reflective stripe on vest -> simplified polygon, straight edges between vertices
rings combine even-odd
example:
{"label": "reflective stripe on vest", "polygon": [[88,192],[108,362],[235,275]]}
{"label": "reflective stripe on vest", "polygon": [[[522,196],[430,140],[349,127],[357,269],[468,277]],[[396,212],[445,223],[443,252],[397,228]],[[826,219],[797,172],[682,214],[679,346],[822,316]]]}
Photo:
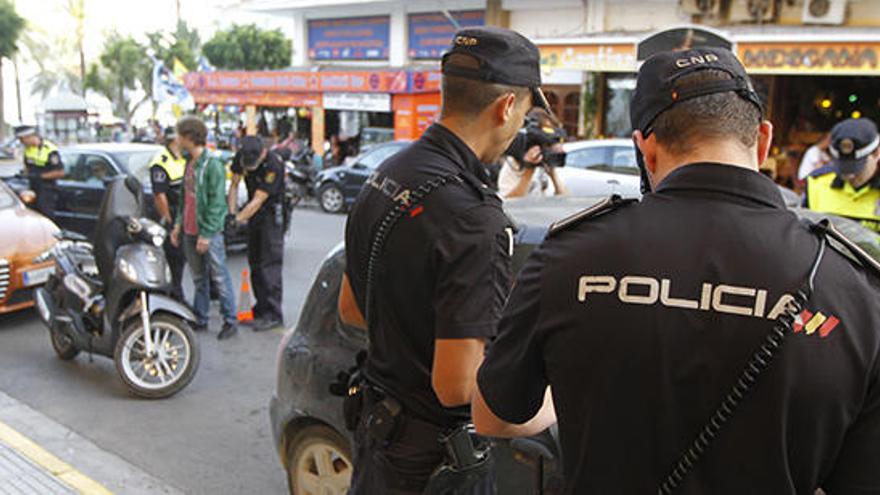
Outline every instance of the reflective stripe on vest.
{"label": "reflective stripe on vest", "polygon": [[26,147],[24,151],[24,161],[31,166],[44,167],[48,164],[49,159],[49,155],[53,152],[57,151],[57,146],[47,140],[42,140],[39,146]]}
{"label": "reflective stripe on vest", "polygon": [[868,186],[856,191],[848,182],[844,182],[844,187],[835,189],[830,187],[836,176],[833,172],[817,176],[812,176],[807,178],[807,195],[810,209],[815,211],[834,214],[858,221],[868,228],[880,233],[880,189]]}
{"label": "reflective stripe on vest", "polygon": [[183,158],[175,158],[171,152],[166,147],[161,152],[156,155],[152,161],[152,166],[158,166],[164,169],[169,179],[169,185],[176,186],[181,184],[185,173],[186,160]]}

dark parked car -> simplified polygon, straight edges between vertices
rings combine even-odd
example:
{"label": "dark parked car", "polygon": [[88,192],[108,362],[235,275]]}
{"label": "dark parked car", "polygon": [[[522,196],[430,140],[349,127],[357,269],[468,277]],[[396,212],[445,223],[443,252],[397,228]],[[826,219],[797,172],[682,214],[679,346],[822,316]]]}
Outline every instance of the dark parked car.
{"label": "dark parked car", "polygon": [[321,208],[327,213],[341,213],[351,206],[363,185],[376,168],[388,158],[401,150],[410,143],[406,141],[393,141],[375,145],[368,150],[355,157],[347,164],[322,170],[316,175],[315,182],[316,195]]}
{"label": "dark parked car", "polygon": [[[57,200],[54,221],[60,228],[77,232],[90,237],[94,234],[99,210],[105,192],[105,182],[119,175],[132,175],[140,181],[144,188],[148,214],[153,215],[152,191],[149,173],[150,160],[162,149],[161,145],[132,143],[104,143],[63,147],[60,151],[65,171],[65,177],[57,181]],[[242,247],[246,242],[246,230],[232,227],[226,231],[227,248]],[[29,188],[27,177],[19,175],[4,179],[17,193]]]}
{"label": "dark parked car", "polygon": [[[329,388],[339,372],[352,366],[357,352],[366,346],[365,332],[342,324],[337,317],[337,301],[344,264],[344,246],[340,244],[330,252],[322,264],[303,307],[298,324],[287,332],[280,344],[278,354],[277,389],[270,402],[270,418],[276,448],[283,466],[287,471],[291,494],[318,493],[325,495],[346,493],[352,472],[351,435],[344,427],[342,415],[342,399],[330,394]],[[559,452],[554,427],[536,437],[498,442],[499,494],[560,493],[562,480],[556,461]],[[530,252],[541,242],[551,222],[588,206],[599,198],[524,198],[507,202],[506,209],[519,225],[513,262],[515,270],[519,270]],[[880,261],[880,236],[849,220],[831,217],[836,227]],[[793,207],[797,215],[816,220],[825,216]]]}

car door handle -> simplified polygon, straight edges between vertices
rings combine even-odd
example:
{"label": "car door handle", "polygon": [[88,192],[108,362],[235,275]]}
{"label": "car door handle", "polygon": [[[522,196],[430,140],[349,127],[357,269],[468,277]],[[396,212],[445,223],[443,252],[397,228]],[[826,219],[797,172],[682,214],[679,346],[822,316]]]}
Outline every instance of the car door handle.
{"label": "car door handle", "polygon": [[607,184],[618,185],[620,185],[620,183],[618,180],[614,179],[610,179],[606,181]]}

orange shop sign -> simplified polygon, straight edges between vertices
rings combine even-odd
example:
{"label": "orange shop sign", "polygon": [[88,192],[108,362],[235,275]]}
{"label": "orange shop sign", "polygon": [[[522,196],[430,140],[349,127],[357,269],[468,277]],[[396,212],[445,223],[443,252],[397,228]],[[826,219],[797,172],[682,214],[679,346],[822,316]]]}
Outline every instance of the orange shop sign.
{"label": "orange shop sign", "polygon": [[190,92],[207,91],[265,92],[365,92],[398,93],[406,92],[408,88],[408,73],[404,71],[370,71],[324,72],[258,71],[217,71],[213,72],[190,72],[185,77],[185,85]]}
{"label": "orange shop sign", "polygon": [[740,42],[737,47],[738,55],[748,72],[758,74],[827,75],[880,75],[880,42],[868,43],[834,42],[761,43]]}
{"label": "orange shop sign", "polygon": [[541,66],[543,71],[561,70],[572,70],[596,72],[634,72],[636,68],[636,51],[634,43],[620,43],[616,44],[551,45],[543,45],[539,47],[541,54]]}

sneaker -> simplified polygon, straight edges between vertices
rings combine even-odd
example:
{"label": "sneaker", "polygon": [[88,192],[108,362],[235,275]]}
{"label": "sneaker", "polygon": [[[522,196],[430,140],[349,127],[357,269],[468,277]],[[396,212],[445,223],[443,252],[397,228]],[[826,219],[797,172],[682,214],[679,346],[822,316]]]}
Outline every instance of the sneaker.
{"label": "sneaker", "polygon": [[223,340],[231,337],[237,334],[238,330],[238,325],[231,323],[224,323],[222,329],[217,336],[218,340]]}
{"label": "sneaker", "polygon": [[255,332],[259,332],[271,330],[283,326],[283,322],[281,320],[273,319],[261,319],[254,322],[253,329]]}

